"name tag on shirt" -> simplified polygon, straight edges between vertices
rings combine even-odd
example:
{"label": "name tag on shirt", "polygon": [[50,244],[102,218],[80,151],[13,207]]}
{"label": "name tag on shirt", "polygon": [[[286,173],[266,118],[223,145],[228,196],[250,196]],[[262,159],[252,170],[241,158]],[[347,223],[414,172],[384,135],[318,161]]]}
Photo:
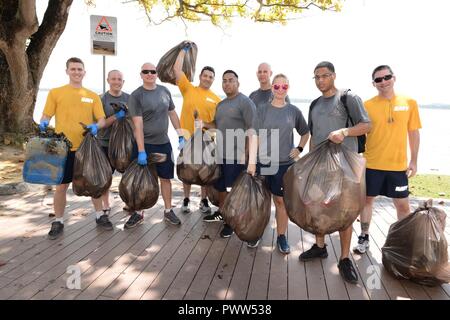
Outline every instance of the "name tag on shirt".
{"label": "name tag on shirt", "polygon": [[89,103],[93,103],[93,99],[85,97],[82,97],[81,100],[81,102]]}
{"label": "name tag on shirt", "polygon": [[394,106],[393,110],[394,112],[401,111],[407,111],[409,110],[409,106]]}

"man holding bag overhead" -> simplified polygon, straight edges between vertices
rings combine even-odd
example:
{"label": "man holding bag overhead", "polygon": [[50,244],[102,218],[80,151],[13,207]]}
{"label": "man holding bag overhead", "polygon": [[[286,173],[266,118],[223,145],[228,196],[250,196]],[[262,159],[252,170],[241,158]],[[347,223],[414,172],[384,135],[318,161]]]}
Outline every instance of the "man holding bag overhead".
{"label": "man holding bag overhead", "polygon": [[[59,237],[63,233],[64,225],[64,221],[63,217],[66,204],[66,192],[73,178],[73,174],[75,154],[83,139],[83,134],[84,130],[80,123],[89,123],[87,128],[93,135],[97,135],[97,130],[105,126],[105,116],[99,96],[95,93],[87,89],[82,86],[82,81],[86,73],[83,61],[75,56],[66,61],[66,73],[69,77],[69,84],[61,87],[50,90],[46,102],[39,126],[41,131],[45,131],[51,118],[55,115],[55,127],[57,133],[64,133],[72,144],[72,148],[69,152],[67,158],[64,172],[64,176],[61,184],[56,186],[54,197],[54,203],[55,219],[48,234],[49,239],[53,240]],[[96,213],[96,221],[98,225],[112,231],[112,224],[102,210],[102,200],[92,198]],[[97,120],[96,124],[93,120]]]}
{"label": "man holding bag overhead", "polygon": [[[176,82],[183,97],[183,104],[180,118],[181,126],[184,130],[184,138],[182,144],[184,143],[184,139],[188,139],[195,132],[194,113],[196,110],[198,114],[198,120],[202,122],[213,122],[217,105],[221,100],[215,93],[210,90],[215,78],[215,72],[212,67],[206,66],[202,69],[199,78],[199,85],[195,86],[189,81],[182,69],[185,56],[187,52],[191,47],[191,43],[186,41],[184,47],[180,52],[174,65],[173,70],[176,78]],[[183,204],[181,208],[182,212],[186,213],[190,212],[190,195],[191,185],[183,183],[184,197]],[[206,195],[206,187],[201,186],[201,193],[200,211],[205,214],[211,212]]]}
{"label": "man holding bag overhead", "polygon": [[[134,133],[137,145],[137,161],[139,165],[147,165],[147,158],[150,153],[161,153],[167,155],[166,161],[156,164],[157,173],[160,181],[161,193],[165,204],[164,216],[165,220],[172,224],[179,225],[182,223],[172,210],[172,187],[171,180],[174,176],[174,165],[172,153],[172,147],[168,135],[168,119],[177,131],[180,137],[182,136],[179,119],[175,111],[175,107],[170,92],[166,87],[156,84],[157,74],[156,67],[151,63],[143,63],[140,74],[143,81],[143,85],[136,89],[130,96],[128,101],[129,113],[132,118],[135,127]],[[132,228],[143,221],[143,213],[134,212],[126,223],[124,228]]]}
{"label": "man holding bag overhead", "polygon": [[[355,152],[358,150],[358,145],[357,136],[367,133],[370,129],[370,122],[361,99],[357,96],[347,92],[346,107],[341,103],[341,93],[335,86],[334,82],[336,78],[334,65],[329,62],[325,61],[318,64],[314,70],[314,76],[315,84],[322,94],[314,104],[314,108],[310,108],[309,121],[309,126],[311,130],[310,150],[327,139],[335,143],[342,143]],[[357,283],[358,277],[351,260],[349,258],[350,247],[352,232],[352,224],[347,229],[339,231],[341,246],[341,255],[339,259],[338,268],[341,275],[345,281],[352,283]],[[324,236],[316,235],[316,243],[308,250],[302,253],[299,258],[302,261],[308,261],[317,258],[327,258],[328,254],[324,240]],[[355,125],[351,127],[346,127],[349,115],[352,118]]]}

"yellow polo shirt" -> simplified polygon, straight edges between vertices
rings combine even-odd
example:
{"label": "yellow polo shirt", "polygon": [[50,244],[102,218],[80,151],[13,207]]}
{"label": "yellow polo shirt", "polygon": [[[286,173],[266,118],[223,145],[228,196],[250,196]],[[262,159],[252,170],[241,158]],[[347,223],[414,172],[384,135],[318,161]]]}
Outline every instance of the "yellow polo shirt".
{"label": "yellow polo shirt", "polygon": [[407,142],[408,131],[413,131],[421,128],[421,124],[417,102],[409,97],[399,95],[390,100],[376,96],[364,103],[365,108],[369,116],[372,126],[370,131],[367,135],[366,150],[364,154],[367,161],[366,166],[371,169],[394,171],[403,171],[407,169]]}
{"label": "yellow polo shirt", "polygon": [[101,101],[97,94],[85,88],[76,88],[70,85],[64,86],[50,90],[46,102],[43,113],[48,117],[55,117],[55,129],[57,133],[63,132],[72,144],[72,151],[76,151],[83,139],[83,135],[84,130],[80,123],[81,122],[87,125],[95,122],[105,117],[105,115]]}
{"label": "yellow polo shirt", "polygon": [[[183,72],[177,84],[183,97],[183,104],[180,118],[181,128],[186,130],[192,135],[194,131],[194,115],[193,117],[194,110],[198,110],[199,118],[204,122],[212,122],[214,119],[217,104],[222,100],[209,89],[204,89],[194,85],[189,81]],[[184,137],[188,139],[189,135]]]}

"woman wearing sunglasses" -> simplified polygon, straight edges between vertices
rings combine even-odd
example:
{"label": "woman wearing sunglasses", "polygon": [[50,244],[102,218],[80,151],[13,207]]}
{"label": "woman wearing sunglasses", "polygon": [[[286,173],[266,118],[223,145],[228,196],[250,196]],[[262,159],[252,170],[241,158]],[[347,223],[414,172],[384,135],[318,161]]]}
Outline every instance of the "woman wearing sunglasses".
{"label": "woman wearing sunglasses", "polygon": [[[254,174],[256,171],[262,175],[266,176],[266,182],[272,194],[276,210],[277,234],[277,245],[280,252],[286,254],[290,253],[290,248],[285,235],[288,224],[288,217],[283,198],[283,192],[282,187],[284,174],[289,167],[300,154],[308,141],[309,137],[309,128],[300,110],[295,106],[287,102],[286,99],[289,89],[289,82],[288,77],[282,74],[277,74],[272,81],[272,89],[273,97],[272,101],[264,104],[258,109],[258,113],[255,121],[255,126],[258,136],[258,163],[257,168],[249,164],[249,173]],[[293,130],[295,129],[301,137],[299,145],[293,148]]]}

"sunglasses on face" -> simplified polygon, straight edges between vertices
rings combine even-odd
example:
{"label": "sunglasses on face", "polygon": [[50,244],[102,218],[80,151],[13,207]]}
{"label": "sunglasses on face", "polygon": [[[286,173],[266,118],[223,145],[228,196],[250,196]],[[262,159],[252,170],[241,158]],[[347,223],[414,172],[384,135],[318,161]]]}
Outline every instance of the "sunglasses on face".
{"label": "sunglasses on face", "polygon": [[287,84],[280,85],[276,84],[274,85],[273,86],[274,90],[278,90],[282,89],[283,90],[287,90],[289,87],[289,85]]}
{"label": "sunglasses on face", "polygon": [[384,80],[387,81],[392,79],[393,78],[393,74],[390,74],[386,75],[382,77],[378,77],[373,80],[376,83],[380,83]]}
{"label": "sunglasses on face", "polygon": [[141,70],[141,73],[144,74],[150,74],[148,73],[152,74],[156,74],[158,72],[155,70]]}

